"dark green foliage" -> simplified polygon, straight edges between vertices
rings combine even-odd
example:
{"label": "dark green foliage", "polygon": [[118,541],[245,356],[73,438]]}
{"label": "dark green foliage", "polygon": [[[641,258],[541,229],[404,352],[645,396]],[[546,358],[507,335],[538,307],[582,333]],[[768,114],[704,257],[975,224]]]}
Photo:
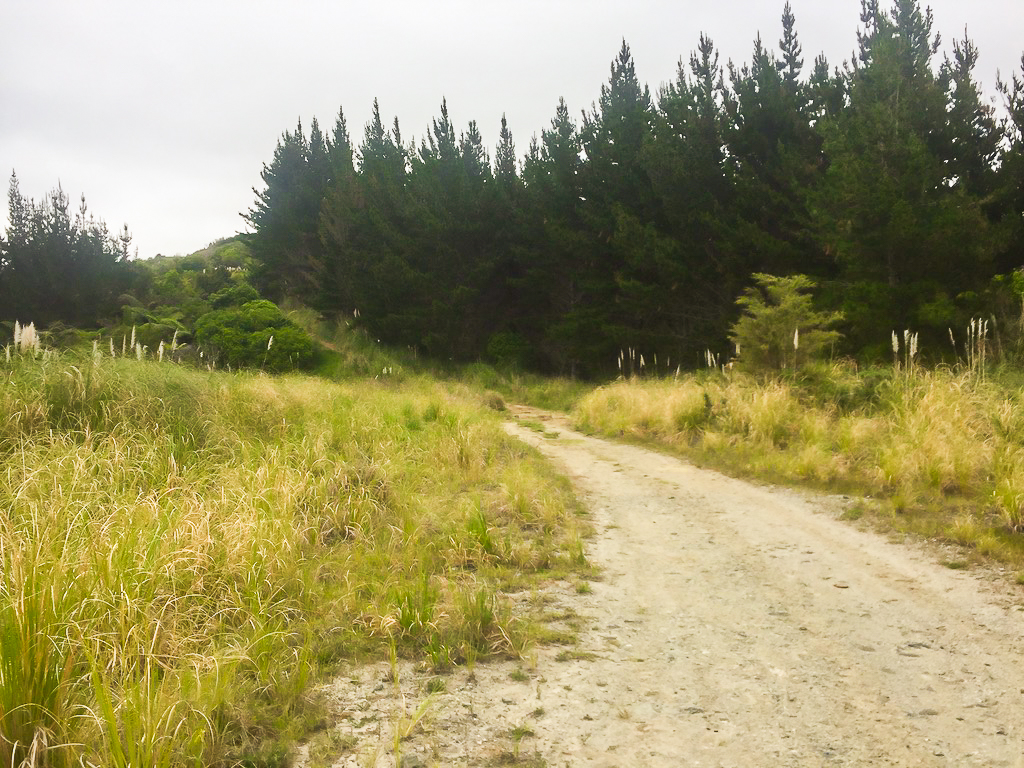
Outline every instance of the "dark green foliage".
{"label": "dark green foliage", "polygon": [[257,194],[256,205],[242,217],[254,228],[258,235],[250,241],[256,265],[255,281],[266,294],[276,298],[293,293],[311,294],[316,288],[316,279],[321,257],[320,241],[317,235],[321,202],[330,172],[329,158],[322,134],[314,120],[313,131],[308,142],[299,121],[294,133],[286,131],[278,142],[271,165],[264,167],[261,176],[267,188]]}
{"label": "dark green foliage", "polygon": [[[977,49],[969,39],[955,41],[950,58],[939,64],[931,14],[916,0],[895,0],[888,11],[876,0],[863,0],[856,59],[835,70],[820,56],[808,67],[791,5],[783,5],[777,50],[755,39],[750,63],[723,66],[713,41],[702,34],[671,82],[653,96],[638,76],[629,47],[623,40],[597,102],[576,121],[562,99],[549,126],[531,140],[521,164],[504,117],[492,161],[474,120],[458,131],[445,102],[418,144],[403,143],[397,120],[387,129],[377,103],[355,153],[342,111],[328,138],[314,122],[307,140],[300,127],[282,136],[250,213],[256,284],[273,298],[291,293],[324,313],[352,318],[373,338],[442,359],[487,359],[576,376],[613,375],[620,349],[639,349],[650,359],[697,362],[705,349],[723,350],[738,313],[737,301],[759,274],[806,275],[816,281],[822,311],[842,314],[840,352],[884,358],[892,329],[920,330],[923,348],[943,348],[947,334],[987,308],[993,276],[1018,268],[1024,241],[1024,82],[1016,75],[1000,85],[1009,118],[1000,126],[976,82]],[[174,292],[170,279],[158,289]]]}
{"label": "dark green foliage", "polygon": [[240,306],[252,301],[259,299],[259,294],[252,286],[245,282],[241,282],[226,286],[209,297],[210,303],[214,309],[220,309],[235,306]]}
{"label": "dark green foliage", "polygon": [[[727,161],[724,105],[725,87],[717,49],[711,39],[701,35],[699,45],[686,62],[681,59],[676,79],[661,90],[651,139],[642,158],[662,211],[661,221],[633,223],[632,229],[621,232],[625,243],[633,248],[629,283],[623,283],[625,299],[631,301],[637,314],[645,313],[651,337],[629,345],[681,359],[697,359],[697,352],[724,342],[724,330],[734,314],[734,301],[750,274],[746,251],[737,250],[736,183],[734,170]],[[655,339],[662,339],[661,348],[650,346]]]}
{"label": "dark green foliage", "polygon": [[600,100],[591,112],[584,114],[579,136],[586,161],[580,169],[580,191],[583,198],[580,214],[583,226],[580,243],[586,250],[585,270],[576,272],[584,304],[563,320],[562,330],[570,330],[578,362],[584,371],[597,372],[601,367],[599,360],[611,362],[625,345],[653,343],[649,302],[636,301],[629,288],[650,275],[650,252],[637,250],[636,227],[660,221],[661,206],[643,162],[643,152],[650,139],[654,108],[648,88],[639,82],[629,46],[623,41],[618,55],[612,63],[608,83],[602,86]]}
{"label": "dark green foliage", "polygon": [[829,328],[842,319],[841,315],[819,311],[814,308],[810,292],[814,287],[814,281],[803,275],[780,277],[764,274],[754,274],[755,286],[747,289],[737,301],[744,313],[732,327],[730,337],[737,350],[739,363],[747,369],[777,371],[786,368],[797,368],[817,357],[822,350],[838,341],[839,334]]}
{"label": "dark green foliage", "polygon": [[492,335],[488,341],[486,350],[487,356],[499,366],[517,369],[526,368],[531,360],[532,354],[532,348],[529,340],[520,334],[508,331],[502,331]]}
{"label": "dark green foliage", "polygon": [[940,70],[940,84],[947,94],[948,132],[947,174],[954,185],[970,193],[983,196],[991,193],[996,174],[994,163],[999,153],[999,145],[1003,134],[996,120],[994,107],[983,102],[974,74],[979,52],[971,40],[966,37],[953,42],[953,59],[946,59]]}
{"label": "dark green foliage", "polygon": [[1021,267],[1024,251],[1024,55],[1020,62],[1021,74],[1014,73],[1009,81],[999,81],[999,87],[1008,117],[1004,126],[1007,148],[1001,155],[996,181],[996,190],[991,208],[991,216],[998,221],[1004,236],[1003,245],[997,258],[999,271],[1008,272]]}
{"label": "dark green foliage", "polygon": [[58,321],[80,325],[95,325],[101,319],[117,313],[117,297],[131,286],[132,271],[128,262],[131,237],[126,228],[116,236],[111,235],[103,221],[95,219],[88,210],[83,195],[78,211],[72,214],[68,197],[60,187],[52,191],[39,204],[21,194],[16,174],[11,175],[8,199],[9,222],[6,236],[0,239],[0,319],[30,321],[42,326]]}
{"label": "dark green foliage", "polygon": [[290,322],[276,305],[266,300],[255,300],[238,307],[216,310],[203,315],[197,322],[195,328],[196,343],[218,364],[236,367],[256,367],[276,372],[306,367],[313,362],[314,346],[310,336]]}
{"label": "dark green foliage", "polygon": [[795,28],[795,19],[787,2],[783,16],[782,58],[778,59],[762,45],[760,38],[755,41],[751,64],[738,68],[730,65],[731,92],[725,98],[725,140],[730,149],[729,167],[735,183],[735,203],[739,221],[734,224],[732,235],[739,251],[750,255],[750,269],[777,274],[801,271],[824,275],[830,272],[828,260],[813,235],[808,197],[820,182],[822,157],[821,140],[810,124],[810,90],[800,80],[803,62]]}
{"label": "dark green foliage", "polygon": [[508,194],[512,194],[512,190],[518,186],[519,179],[517,173],[517,162],[512,134],[508,127],[506,117],[502,115],[500,137],[495,158],[495,168],[494,175],[504,187],[504,191]]}
{"label": "dark green foliage", "polygon": [[585,282],[591,267],[591,256],[582,217],[582,194],[579,177],[582,149],[578,132],[563,98],[559,103],[549,127],[542,132],[540,145],[533,143],[524,165],[524,176],[529,193],[528,204],[534,228],[529,237],[529,247],[523,255],[523,285],[538,321],[535,333],[541,337],[544,348],[558,370],[574,374],[585,354],[586,334],[576,334],[577,319],[588,303]]}
{"label": "dark green foliage", "polygon": [[[985,156],[991,157],[985,126],[971,92],[970,71],[975,58],[969,41],[954,48],[959,63],[945,67],[946,83],[933,72],[931,62],[938,45],[930,12],[921,12],[916,0],[897,0],[891,16],[879,10],[877,3],[864,2],[859,57],[847,74],[849,104],[837,114],[823,120],[820,127],[830,165],[820,192],[819,223],[826,247],[835,254],[849,320],[857,324],[847,330],[855,349],[878,343],[893,328],[919,328],[939,339],[948,326],[961,324],[956,312],[956,295],[981,287],[992,273],[993,236],[979,199],[970,193],[986,185]],[[954,88],[954,98],[948,100],[945,86]]]}

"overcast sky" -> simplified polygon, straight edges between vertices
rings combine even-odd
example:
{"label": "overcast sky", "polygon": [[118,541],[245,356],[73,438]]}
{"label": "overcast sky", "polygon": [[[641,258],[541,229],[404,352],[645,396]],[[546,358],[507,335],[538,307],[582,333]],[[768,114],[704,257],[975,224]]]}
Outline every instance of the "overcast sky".
{"label": "overcast sky", "polygon": [[[251,207],[263,164],[270,161],[278,137],[301,117],[306,131],[315,115],[327,132],[342,105],[356,145],[377,96],[386,122],[398,115],[405,140],[422,137],[445,97],[457,133],[475,118],[493,154],[502,113],[506,114],[521,158],[532,135],[547,126],[562,95],[575,116],[595,102],[624,37],[632,49],[639,78],[655,92],[675,75],[680,57],[688,58],[703,31],[715,41],[724,61],[747,62],[755,35],[775,48],[784,0],[512,0],[404,0],[349,2],[242,0],[2,0],[0,7],[0,168],[6,180],[15,169],[23,195],[39,200],[59,182],[74,202],[84,192],[91,210],[115,230],[128,223],[140,256],[186,254],[245,228],[239,213]],[[981,53],[977,74],[992,98],[997,70],[1006,78],[1019,69],[1024,42],[1023,0],[934,0],[935,29],[942,34],[945,49],[966,30]],[[834,67],[854,52],[860,0],[791,0],[808,71],[817,53],[824,52]],[[6,203],[0,221],[6,229]]]}

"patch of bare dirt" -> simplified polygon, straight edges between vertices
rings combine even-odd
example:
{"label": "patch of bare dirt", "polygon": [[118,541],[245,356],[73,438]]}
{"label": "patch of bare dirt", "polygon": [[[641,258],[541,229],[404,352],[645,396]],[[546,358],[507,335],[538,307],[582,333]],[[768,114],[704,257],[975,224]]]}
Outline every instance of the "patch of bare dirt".
{"label": "patch of bare dirt", "polygon": [[[544,452],[570,476],[587,506],[596,532],[587,555],[604,573],[585,595],[564,584],[551,589],[552,609],[586,616],[580,646],[540,648],[531,659],[479,666],[444,677],[444,691],[428,696],[431,674],[408,665],[358,668],[329,686],[337,720],[330,733],[350,749],[319,764],[343,766],[684,766],[1024,766],[1024,591],[975,573],[949,570],[919,545],[891,541],[836,520],[848,500],[738,481],[659,453],[580,435],[551,414],[515,407],[514,416],[535,426],[508,425],[511,432]],[[299,766],[314,764],[304,753]]]}

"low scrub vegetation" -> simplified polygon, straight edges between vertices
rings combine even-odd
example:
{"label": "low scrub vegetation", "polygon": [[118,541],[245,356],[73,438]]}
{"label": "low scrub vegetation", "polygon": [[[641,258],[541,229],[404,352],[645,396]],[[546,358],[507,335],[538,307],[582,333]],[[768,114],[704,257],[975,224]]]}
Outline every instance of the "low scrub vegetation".
{"label": "low scrub vegetation", "polygon": [[311,684],[345,659],[393,654],[419,654],[439,668],[495,653],[521,654],[534,635],[529,623],[512,613],[501,589],[522,588],[532,573],[565,574],[583,561],[579,531],[569,490],[525,446],[507,437],[479,399],[419,378],[334,384],[307,377],[195,371],[172,363],[103,355],[101,346],[91,354],[34,354],[17,347],[0,361],[0,764],[36,766],[284,765],[288,742],[320,718]]}
{"label": "low scrub vegetation", "polygon": [[1024,403],[1010,374],[985,378],[977,368],[926,370],[908,366],[858,371],[848,363],[814,364],[786,374],[763,377],[722,371],[657,380],[625,380],[597,389],[583,399],[575,412],[576,425],[589,431],[657,442],[701,461],[762,478],[865,493],[888,500],[897,526],[969,545],[982,554],[1024,564]]}
{"label": "low scrub vegetation", "polygon": [[307,368],[314,358],[314,343],[311,337],[291,322],[274,303],[264,300],[252,300],[241,306],[213,310],[199,318],[195,327],[195,338],[200,347],[210,351],[212,360],[230,367],[259,368],[276,372]]}

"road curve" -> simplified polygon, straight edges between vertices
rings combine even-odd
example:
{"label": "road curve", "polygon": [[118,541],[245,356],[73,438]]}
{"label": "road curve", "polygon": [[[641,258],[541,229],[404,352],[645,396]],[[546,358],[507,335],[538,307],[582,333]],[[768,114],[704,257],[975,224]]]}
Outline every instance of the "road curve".
{"label": "road curve", "polygon": [[548,413],[515,407],[516,419],[543,422],[546,434],[510,422],[509,431],[538,448],[568,473],[589,509],[596,531],[587,555],[604,573],[588,593],[572,599],[588,620],[577,661],[555,662],[550,654],[541,658],[536,695],[522,701],[507,699],[501,717],[514,723],[542,710],[532,726],[535,752],[553,766],[1024,766],[1024,590],[939,565],[929,553],[836,520],[839,499],[741,482],[656,452],[580,435]]}

